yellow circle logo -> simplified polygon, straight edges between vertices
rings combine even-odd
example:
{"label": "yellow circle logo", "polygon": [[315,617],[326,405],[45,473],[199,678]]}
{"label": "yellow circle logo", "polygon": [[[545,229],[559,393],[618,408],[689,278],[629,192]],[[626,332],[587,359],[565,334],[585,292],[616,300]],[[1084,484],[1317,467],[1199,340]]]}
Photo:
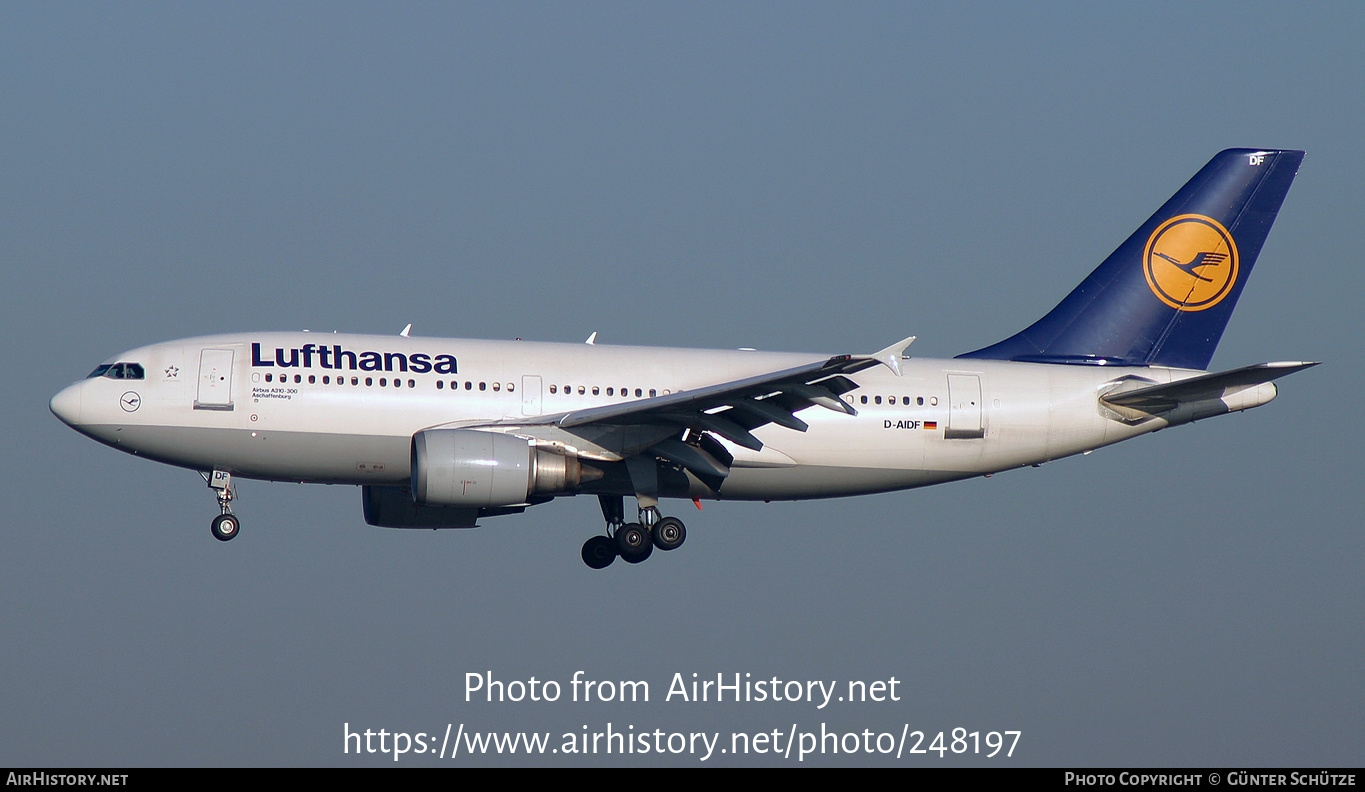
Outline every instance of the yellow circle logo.
{"label": "yellow circle logo", "polygon": [[1224,299],[1236,282],[1239,269],[1238,252],[1232,237],[1222,225],[1212,218],[1193,214],[1174,217],[1161,224],[1146,242],[1143,259],[1144,274],[1151,291],[1166,305],[1181,311],[1200,311],[1216,305]]}

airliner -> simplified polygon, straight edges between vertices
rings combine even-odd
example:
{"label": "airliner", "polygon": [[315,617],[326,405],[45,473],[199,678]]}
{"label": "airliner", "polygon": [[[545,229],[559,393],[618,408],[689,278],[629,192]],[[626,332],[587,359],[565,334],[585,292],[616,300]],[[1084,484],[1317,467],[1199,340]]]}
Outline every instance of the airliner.
{"label": "airliner", "polygon": [[[460,340],[391,335],[273,332],[204,336],[144,346],[116,355],[51,399],[50,410],[71,428],[120,451],[200,472],[219,504],[210,532],[224,542],[237,536],[241,524],[231,508],[238,479],[359,485],[367,524],[395,528],[464,528],[564,496],[590,494],[598,497],[606,528],[581,547],[584,563],[600,570],[619,558],[634,564],[685,543],[684,521],[660,512],[662,499],[787,500],[839,497],[915,488],[1041,464],[1176,425],[1265,404],[1277,395],[1275,380],[1317,363],[1269,362],[1210,373],[1207,366],[1302,160],[1301,150],[1230,149],[1219,153],[1052,310],[1019,334],[948,360],[909,356],[911,336],[871,354],[807,354],[635,347],[588,343]],[[634,496],[638,515],[627,521],[624,498]]]}

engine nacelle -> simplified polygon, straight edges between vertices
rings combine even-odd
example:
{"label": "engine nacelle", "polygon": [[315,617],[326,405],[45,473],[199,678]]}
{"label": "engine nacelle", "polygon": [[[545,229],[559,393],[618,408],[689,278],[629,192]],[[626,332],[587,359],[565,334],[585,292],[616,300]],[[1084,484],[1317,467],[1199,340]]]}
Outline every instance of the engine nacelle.
{"label": "engine nacelle", "polygon": [[[534,447],[528,440],[507,434],[465,429],[432,429],[415,433],[412,443],[411,486],[413,499],[417,504],[470,507],[501,507],[527,503],[532,496],[573,490],[583,479],[583,467],[577,458]],[[602,474],[589,467],[589,480]]]}

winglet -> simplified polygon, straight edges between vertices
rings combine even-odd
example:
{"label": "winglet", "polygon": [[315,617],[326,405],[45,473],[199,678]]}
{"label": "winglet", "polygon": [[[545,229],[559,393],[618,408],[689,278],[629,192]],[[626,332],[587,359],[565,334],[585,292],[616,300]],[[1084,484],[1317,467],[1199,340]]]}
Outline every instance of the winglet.
{"label": "winglet", "polygon": [[875,353],[869,357],[891,369],[897,376],[901,375],[900,363],[904,356],[904,351],[916,340],[916,336],[910,336]]}
{"label": "winglet", "polygon": [[399,334],[402,337],[408,337],[413,325],[409,322],[405,327]]}
{"label": "winglet", "polygon": [[593,331],[590,336],[586,339],[585,344],[590,345],[595,345],[597,335],[597,331]]}

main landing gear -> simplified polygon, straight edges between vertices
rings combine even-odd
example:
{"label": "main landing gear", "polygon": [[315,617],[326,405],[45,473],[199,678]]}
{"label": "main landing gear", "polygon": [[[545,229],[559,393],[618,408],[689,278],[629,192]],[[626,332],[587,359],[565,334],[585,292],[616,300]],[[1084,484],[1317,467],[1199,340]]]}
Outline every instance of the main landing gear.
{"label": "main landing gear", "polygon": [[235,493],[232,487],[231,474],[223,471],[215,470],[210,473],[201,473],[210,488],[215,490],[221,514],[213,519],[210,526],[211,532],[216,539],[226,542],[236,537],[240,529],[240,523],[237,517],[231,512],[230,503],[235,497]]}
{"label": "main landing gear", "polygon": [[639,522],[624,523],[623,496],[598,495],[607,527],[606,534],[592,537],[585,542],[582,549],[582,557],[585,564],[594,569],[601,569],[610,565],[618,555],[628,563],[637,564],[649,558],[655,548],[664,551],[670,551],[681,546],[686,538],[686,527],[679,518],[661,516],[655,505],[641,505],[639,509]]}

